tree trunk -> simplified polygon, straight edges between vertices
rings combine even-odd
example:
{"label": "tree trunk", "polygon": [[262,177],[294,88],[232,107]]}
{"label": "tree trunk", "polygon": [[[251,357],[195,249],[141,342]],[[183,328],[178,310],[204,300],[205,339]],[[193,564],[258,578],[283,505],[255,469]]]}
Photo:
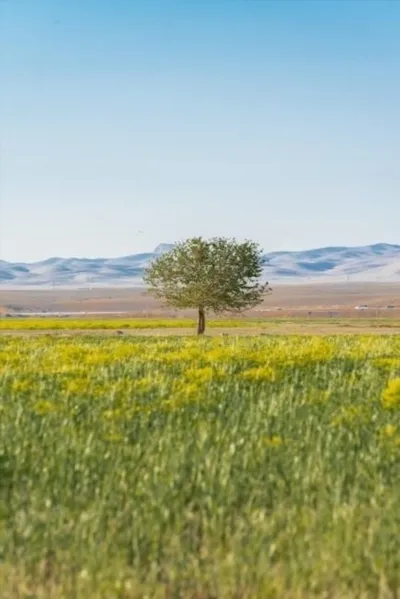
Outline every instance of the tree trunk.
{"label": "tree trunk", "polygon": [[201,307],[199,307],[198,314],[198,323],[197,334],[200,335],[204,333],[205,331],[205,312],[203,308]]}

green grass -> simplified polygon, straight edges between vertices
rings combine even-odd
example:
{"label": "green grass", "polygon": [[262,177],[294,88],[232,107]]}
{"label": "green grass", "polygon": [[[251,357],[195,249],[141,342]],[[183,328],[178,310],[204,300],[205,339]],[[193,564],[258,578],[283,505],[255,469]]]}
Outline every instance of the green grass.
{"label": "green grass", "polygon": [[[194,328],[196,324],[195,319],[175,318],[125,318],[59,318],[45,317],[41,318],[35,317],[27,317],[25,318],[12,318],[0,320],[0,330],[86,330],[101,329],[106,330],[129,329],[164,329],[187,328]],[[232,327],[242,326],[244,321],[238,320],[229,320],[215,321],[209,321],[208,326],[213,327],[219,326]]]}
{"label": "green grass", "polygon": [[296,337],[204,339],[158,338],[48,338],[3,337],[0,342],[0,596],[5,599],[137,599],[141,598],[250,599],[395,599],[400,593],[400,398],[385,391],[392,380],[400,379],[400,339],[395,336],[307,338]]}
{"label": "green grass", "polygon": [[[110,330],[127,329],[137,330],[166,329],[183,329],[188,328],[195,329],[196,323],[194,318],[96,318],[84,317],[80,318],[50,317],[28,317],[18,318],[0,318],[0,331],[17,330]],[[267,317],[262,319],[258,318],[214,319],[207,320],[207,328],[255,328],[266,329],[272,326],[292,324],[306,326],[327,325],[346,328],[400,328],[400,321],[394,319],[384,318],[369,319],[365,318],[345,318],[341,319],[333,318],[289,318],[285,317],[279,318],[271,318]]]}

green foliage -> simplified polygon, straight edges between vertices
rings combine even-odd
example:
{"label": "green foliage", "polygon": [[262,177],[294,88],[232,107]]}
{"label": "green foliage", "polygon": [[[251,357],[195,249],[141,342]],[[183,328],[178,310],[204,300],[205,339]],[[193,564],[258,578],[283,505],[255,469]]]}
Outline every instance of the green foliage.
{"label": "green foliage", "polygon": [[228,338],[224,339],[60,337],[58,336],[0,338],[0,597],[6,599],[136,599],[148,598],[227,599],[387,599],[400,596],[400,407],[386,402],[400,378],[400,336],[284,337]]}
{"label": "green foliage", "polygon": [[215,238],[208,240],[196,237],[177,244],[172,250],[156,259],[146,272],[145,281],[154,295],[165,300],[169,306],[177,308],[198,308],[211,311],[217,314],[227,311],[237,312],[254,307],[260,303],[268,288],[268,284],[260,284],[259,279],[262,273],[263,260],[262,251],[256,243],[249,241],[238,243],[237,241],[223,238]]}

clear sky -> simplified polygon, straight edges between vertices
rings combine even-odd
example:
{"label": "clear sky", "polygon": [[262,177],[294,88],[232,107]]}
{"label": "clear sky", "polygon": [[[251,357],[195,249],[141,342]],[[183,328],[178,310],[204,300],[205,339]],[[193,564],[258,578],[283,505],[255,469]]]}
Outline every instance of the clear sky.
{"label": "clear sky", "polygon": [[222,235],[259,240],[265,250],[302,249],[330,245],[357,245],[377,242],[400,243],[400,1],[318,0],[0,0],[0,130],[1,136],[0,255],[1,259],[31,261],[52,256],[119,256],[153,248],[157,244],[195,235]]}

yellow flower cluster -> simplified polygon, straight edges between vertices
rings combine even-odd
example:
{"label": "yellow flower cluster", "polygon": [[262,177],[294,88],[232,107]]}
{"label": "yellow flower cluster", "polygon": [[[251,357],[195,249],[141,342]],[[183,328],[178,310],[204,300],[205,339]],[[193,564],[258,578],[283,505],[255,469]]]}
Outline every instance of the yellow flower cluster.
{"label": "yellow flower cluster", "polygon": [[400,410],[400,378],[396,379],[390,381],[387,386],[382,395],[382,401],[385,408],[392,409],[396,408]]}
{"label": "yellow flower cluster", "polygon": [[[400,378],[393,378],[386,384],[385,377],[394,372],[400,362],[400,342],[398,337],[379,336],[330,337],[326,338],[291,336],[234,338],[113,338],[83,337],[69,338],[44,336],[35,338],[8,337],[0,340],[0,389],[5,402],[21,397],[34,412],[44,416],[68,410],[79,412],[83,401],[89,401],[92,409],[96,409],[96,400],[101,400],[103,421],[121,421],[139,413],[150,414],[158,410],[167,411],[179,409],[193,403],[203,404],[218,401],[230,394],[239,394],[253,385],[256,391],[285,393],[287,397],[292,394],[294,373],[301,370],[309,383],[300,391],[303,403],[316,406],[328,405],[340,385],[348,393],[368,376],[384,381],[380,390],[382,407],[394,409],[400,406]],[[332,413],[330,421],[335,427],[368,421],[368,408],[364,405],[342,405]],[[324,378],[322,385],[315,385],[315,378],[328,367],[331,374]],[[338,372],[335,365],[339,360],[341,365]]]}

